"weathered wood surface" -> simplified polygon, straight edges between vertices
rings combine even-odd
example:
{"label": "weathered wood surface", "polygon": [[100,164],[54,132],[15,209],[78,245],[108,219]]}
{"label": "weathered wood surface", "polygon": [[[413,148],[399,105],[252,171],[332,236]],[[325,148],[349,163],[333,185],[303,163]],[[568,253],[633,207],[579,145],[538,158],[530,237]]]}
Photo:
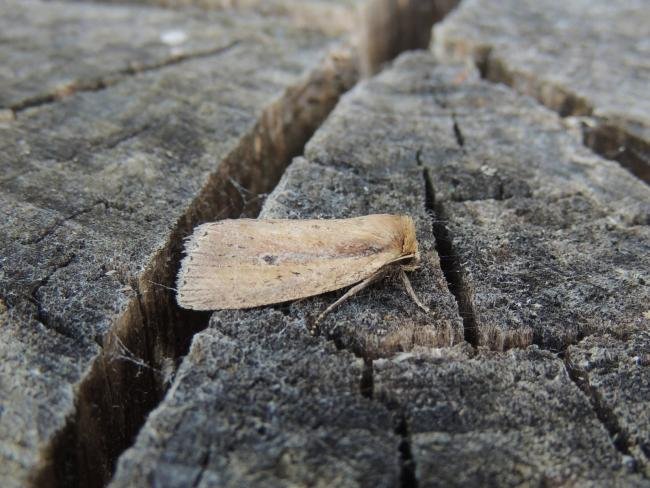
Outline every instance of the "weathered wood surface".
{"label": "weathered wood surface", "polygon": [[80,89],[100,89],[136,72],[144,71],[182,60],[186,57],[210,56],[238,41],[259,38],[263,33],[265,25],[258,16],[239,15],[237,21],[240,29],[225,29],[216,27],[229,21],[231,15],[212,12],[177,12],[173,10],[77,3],[73,6],[52,2],[5,0],[0,5],[0,14],[2,25],[3,48],[0,52],[0,87],[0,107],[19,109],[64,96]]}
{"label": "weathered wood surface", "polygon": [[518,91],[531,95],[563,115],[587,116],[583,129],[586,144],[607,157],[618,160],[641,178],[650,181],[650,99],[648,91],[650,48],[650,10],[645,0],[626,0],[617,2],[582,0],[563,1],[511,0],[500,2],[485,0],[468,0],[434,30],[433,48],[440,58],[473,59],[488,79],[508,84]]}
{"label": "weathered wood surface", "polygon": [[[200,221],[258,213],[260,194],[271,190],[292,155],[299,154],[306,140],[368,61],[372,35],[393,35],[363,26],[358,2],[285,1],[261,2],[186,2],[173,11],[145,5],[112,5],[8,0],[0,5],[3,46],[0,79],[3,97],[0,118],[2,229],[2,266],[0,270],[0,328],[2,360],[0,441],[1,473],[6,486],[21,485],[28,479],[37,485],[102,484],[110,477],[113,463],[164,393],[179,356],[187,352],[192,334],[206,325],[207,317],[177,309],[171,290],[184,236]],[[390,30],[407,24],[419,2],[399,2],[396,20],[383,26]],[[420,32],[430,31],[430,23],[419,21]],[[371,57],[380,66],[384,51]],[[453,2],[442,2],[439,11],[450,8]]]}
{"label": "weathered wood surface", "polygon": [[[371,402],[371,370],[346,350],[368,359],[415,348],[449,346],[462,342],[462,324],[454,299],[447,287],[434,246],[431,220],[426,211],[426,189],[422,171],[415,158],[369,158],[361,171],[355,170],[347,159],[338,159],[335,154],[319,154],[319,145],[309,145],[303,158],[295,159],[259,214],[265,218],[326,218],[379,213],[405,212],[415,219],[421,246],[423,266],[411,276],[414,288],[425,304],[437,310],[434,316],[427,316],[412,302],[398,280],[389,280],[386,286],[375,287],[349,301],[326,317],[320,327],[321,338],[312,338],[309,331],[316,314],[342,293],[334,293],[284,306],[284,315],[275,310],[214,314],[209,330],[197,336],[165,403],[152,416],[135,447],[125,454],[113,486],[137,485],[151,479],[164,480],[172,486],[210,486],[216,484],[235,486],[293,483],[323,486],[395,486],[400,479],[399,436],[394,431],[395,416],[382,405]],[[206,421],[204,409],[196,410],[197,402],[214,407],[224,421],[203,430],[204,436],[198,443],[191,431]],[[173,445],[185,437],[195,445],[189,459],[189,451],[161,448],[155,437]],[[223,354],[226,337],[235,357],[231,366],[216,366],[212,359]],[[215,369],[233,369],[237,372],[213,383],[202,378],[215,376]],[[210,383],[209,389],[196,396],[196,386]],[[225,391],[232,398],[222,405]],[[191,459],[205,459],[201,465]]]}
{"label": "weathered wood surface", "polygon": [[[631,2],[592,9],[578,1],[554,5],[570,28],[553,35],[574,48],[555,52],[542,33],[550,21],[530,1],[507,13],[487,7],[477,21],[476,2],[466,2],[433,41],[438,56],[465,58],[479,45],[493,45],[494,32],[479,25],[523,25],[503,45],[516,38],[535,89],[495,74],[516,65],[496,47],[479,63],[486,81],[471,67],[437,63],[427,52],[404,56],[392,68],[353,89],[303,150],[303,145],[358,74],[378,71],[389,56],[427,40],[422,28],[456,4],[442,1],[153,0],[121,5],[6,0],[0,6],[0,106],[0,476],[3,486],[101,485],[111,479],[113,464],[124,449],[112,485],[212,486],[422,486],[551,484],[650,486],[650,370],[648,334],[650,315],[650,190],[615,163],[593,155],[556,114],[492,81],[506,81],[565,114],[590,114],[587,138],[615,126],[627,155],[639,150],[649,112],[637,88],[649,79],[643,67],[643,15],[622,18]],[[308,333],[314,316],[342,292],[253,311],[194,314],[175,308],[172,287],[183,237],[200,221],[256,214],[263,194],[273,188],[291,157],[299,154],[263,206],[267,217],[342,217],[377,212],[409,213],[416,219],[424,260],[411,279],[418,294],[434,311],[427,316],[413,304],[398,280],[388,279],[362,292],[326,319],[316,337]],[[600,63],[609,56],[625,83],[618,86]],[[603,28],[603,52],[582,41]],[[553,65],[566,50],[575,72]],[[558,86],[541,77],[554,71],[564,73]],[[579,83],[582,70],[596,80],[588,86]],[[599,62],[581,64],[580,53]],[[617,19],[604,27],[605,12]]]}
{"label": "weathered wood surface", "polygon": [[[594,336],[588,337],[579,343],[568,348],[567,355],[567,362],[577,383],[592,396],[595,408],[599,409],[603,414],[602,420],[613,435],[614,440],[619,449],[625,453],[645,462],[645,473],[648,478],[648,461],[650,457],[650,376],[648,372],[650,365],[650,331],[647,326],[642,330],[620,337],[614,335]],[[646,318],[650,319],[650,313],[646,311]]]}
{"label": "weathered wood surface", "polygon": [[[78,6],[36,2],[3,2],[2,8],[13,13],[0,16],[9,49],[1,51],[11,59],[2,68],[17,71],[0,89],[17,111],[0,129],[2,267],[0,272],[2,373],[0,439],[3,486],[22,485],[26,476],[40,476],[39,480],[96,482],[110,476],[109,460],[129,443],[143,417],[161,395],[163,374],[158,372],[184,349],[193,329],[192,316],[179,317],[164,286],[171,286],[182,239],[196,222],[249,212],[251,195],[271,189],[291,156],[299,152],[307,137],[357,75],[347,38],[293,25],[290,18],[186,13],[136,7]],[[89,80],[111,80],[127,66],[143,62],[143,57],[160,67],[124,79],[101,90],[83,91]],[[187,33],[186,60],[165,65],[174,57],[159,39],[173,28]],[[18,110],[25,100],[47,100],[62,73],[74,92],[60,101]],[[56,46],[61,31],[66,33]]]}
{"label": "weathered wood surface", "polygon": [[[503,87],[479,80],[477,73],[462,66],[437,66],[430,54],[403,55],[392,68],[359,85],[345,97],[307,145],[304,157],[296,159],[266,202],[262,217],[342,216],[379,211],[406,211],[417,217],[420,240],[430,257],[415,279],[415,287],[434,311],[428,325],[400,287],[389,279],[346,303],[324,323],[319,338],[308,337],[309,320],[338,293],[260,311],[215,313],[207,330],[197,335],[168,394],[148,420],[133,447],[122,456],[112,486],[127,486],[164,479],[170,485],[284,486],[289,485],[395,486],[395,479],[424,486],[557,484],[649,486],[643,433],[648,429],[647,415],[632,416],[630,409],[647,407],[649,368],[637,362],[638,406],[599,405],[573,381],[574,362],[565,364],[554,352],[592,333],[586,341],[617,333],[623,343],[647,327],[649,235],[647,217],[650,189],[614,162],[600,159],[565,131],[557,115]],[[447,274],[460,296],[466,337],[477,345],[497,349],[532,346],[522,351],[494,352],[461,344],[440,349],[455,316],[434,251],[434,244],[455,256],[443,255]],[[401,330],[406,333],[397,350],[384,347]],[[347,363],[352,376],[331,374]],[[614,432],[604,416],[621,417]],[[349,410],[352,397],[357,404],[352,429]],[[617,241],[617,247],[599,246],[599,241]],[[365,370],[349,352],[366,360]],[[629,360],[627,349],[619,354],[623,363]],[[625,435],[625,449],[614,437]],[[222,366],[222,352],[231,365]]]}
{"label": "weathered wood surface", "polygon": [[364,173],[374,160],[386,165],[396,158],[416,160],[428,173],[431,201],[445,246],[458,256],[452,263],[451,278],[460,282],[459,294],[464,298],[462,314],[469,320],[471,341],[497,349],[530,344],[532,340],[546,348],[560,350],[584,334],[638,327],[648,322],[644,315],[650,298],[648,285],[650,188],[612,162],[600,159],[572,138],[555,114],[505,88],[478,81],[475,71],[456,66],[442,66],[433,71],[431,57],[414,55],[367,87],[372,96],[356,98],[349,110],[332,113],[325,127],[330,131],[318,131],[306,149],[307,158],[342,161]]}
{"label": "weathered wood surface", "polygon": [[560,486],[574,484],[578,486],[648,486],[648,481],[630,472],[635,468],[633,460],[625,457],[615,450],[607,433],[594,414],[588,401],[571,381],[561,361],[555,355],[532,348],[525,350],[512,350],[504,354],[490,354],[484,351],[478,354],[454,355],[442,350],[433,356],[415,355],[395,361],[386,360],[376,363],[374,380],[377,398],[403,412],[404,425],[408,426],[411,454],[418,486]]}
{"label": "weathered wood surface", "polygon": [[275,310],[222,313],[213,315],[209,329],[198,334],[163,405],[152,413],[135,446],[124,454],[111,486],[130,486],[159,483],[168,486],[397,486],[399,481],[400,461],[397,455],[401,439],[391,429],[392,415],[379,404],[363,396],[360,385],[365,363],[347,351],[337,351],[334,343],[309,334],[304,320]]}

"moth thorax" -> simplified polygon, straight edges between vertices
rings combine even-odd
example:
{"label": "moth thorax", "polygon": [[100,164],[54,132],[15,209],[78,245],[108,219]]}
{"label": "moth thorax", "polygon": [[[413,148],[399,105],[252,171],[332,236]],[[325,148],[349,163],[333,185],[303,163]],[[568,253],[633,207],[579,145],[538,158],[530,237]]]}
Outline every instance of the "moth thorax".
{"label": "moth thorax", "polygon": [[402,234],[403,238],[402,249],[402,255],[406,256],[409,255],[413,255],[415,260],[419,260],[418,243],[417,243],[415,227],[414,223],[411,217],[403,216],[402,219]]}

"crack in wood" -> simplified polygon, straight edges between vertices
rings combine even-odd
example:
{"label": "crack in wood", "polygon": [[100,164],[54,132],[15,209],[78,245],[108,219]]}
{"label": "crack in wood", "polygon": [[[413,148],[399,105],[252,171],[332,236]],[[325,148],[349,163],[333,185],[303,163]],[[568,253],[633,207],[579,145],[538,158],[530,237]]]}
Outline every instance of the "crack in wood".
{"label": "crack in wood", "polygon": [[39,291],[46,286],[54,274],[70,265],[76,259],[76,254],[72,253],[59,263],[57,263],[54,270],[53,270],[35,284],[29,294],[29,300],[36,306],[35,319],[48,329],[52,330],[62,336],[74,341],[78,340],[80,338],[73,336],[70,332],[60,325],[56,323],[54,319],[44,310],[40,300],[37,297]]}
{"label": "crack in wood", "polygon": [[143,73],[161,69],[188,61],[220,55],[241,44],[242,40],[236,40],[226,45],[211,49],[189,53],[184,53],[159,62],[141,66],[129,66],[100,78],[82,81],[76,81],[58,89],[54,92],[31,97],[9,107],[16,119],[22,111],[56,102],[62,99],[80,92],[94,92],[103,90],[133,76]]}
{"label": "crack in wood", "polygon": [[[357,74],[351,57],[334,54],[330,59],[297,86],[288,88],[282,97],[266,107],[256,125],[208,178],[203,188],[171,232],[166,245],[152,258],[148,267],[131,287],[136,296],[100,342],[103,348],[80,385],[76,397],[77,410],[64,429],[66,434],[57,436],[44,450],[46,462],[35,476],[35,486],[103,486],[110,480],[118,457],[133,441],[148,414],[162,399],[169,384],[161,373],[167,363],[187,354],[193,336],[208,325],[210,313],[180,309],[176,303],[173,288],[181,257],[184,239],[197,223],[222,218],[252,217],[258,214],[263,198],[259,197],[274,188],[292,158],[302,153],[305,144],[335,105],[340,95],[349,89]],[[78,212],[54,225],[49,231],[80,214]],[[110,207],[111,202],[100,200],[93,204]],[[242,198],[243,188],[250,197]],[[318,103],[307,103],[315,96]]]}
{"label": "crack in wood", "polygon": [[[543,84],[541,80],[536,80],[540,86],[544,85],[544,90],[538,89],[532,94],[540,103],[557,112],[561,117],[580,116],[589,116],[593,122],[592,126],[584,125],[582,142],[587,147],[604,158],[614,160],[644,182],[650,183],[650,146],[647,142],[636,136],[624,127],[599,117],[592,117],[594,110],[593,105],[583,98],[552,83]],[[514,75],[508,67],[494,55],[492,47],[485,47],[476,53],[474,63],[482,79],[490,82],[504,84],[514,90],[515,84]],[[543,98],[539,93],[545,93]]]}
{"label": "crack in wood", "polygon": [[568,354],[564,353],[563,363],[568,376],[584,394],[587,398],[597,419],[603,426],[608,433],[614,447],[620,454],[634,460],[634,462],[631,467],[633,472],[641,475],[647,478],[644,472],[640,467],[645,464],[643,460],[634,455],[630,448],[632,444],[631,437],[619,423],[615,413],[605,405],[598,391],[590,385],[587,375],[573,364]]}
{"label": "crack in wood", "polygon": [[398,419],[398,424],[395,431],[400,437],[401,441],[399,446],[401,470],[400,475],[400,488],[418,488],[419,485],[417,477],[416,466],[411,447],[411,437],[408,422],[405,414],[402,414]]}
{"label": "crack in wood", "polygon": [[374,396],[374,371],[373,360],[370,358],[365,358],[364,361],[364,369],[363,367],[360,383],[360,389],[361,395],[372,400]]}
{"label": "crack in wood", "polygon": [[210,451],[208,448],[201,458],[200,463],[200,469],[192,483],[191,487],[195,487],[199,486],[203,478],[207,468],[209,464],[210,455]]}
{"label": "crack in wood", "polygon": [[469,287],[463,278],[463,273],[459,258],[453,247],[453,243],[445,223],[447,219],[442,202],[436,202],[434,189],[430,173],[427,168],[423,168],[423,175],[426,192],[426,206],[432,217],[432,226],[441,268],[449,289],[458,304],[458,311],[463,322],[464,336],[465,340],[474,347],[478,346],[478,334],[475,313],[471,298],[472,294]]}
{"label": "crack in wood", "polygon": [[646,183],[650,183],[650,146],[647,141],[635,136],[624,129],[597,117],[591,119],[595,124],[582,124],[583,143],[593,151],[605,158],[618,161],[621,165]]}
{"label": "crack in wood", "polygon": [[[443,272],[450,290],[458,302],[459,312],[463,320],[466,341],[475,347],[478,345],[478,333],[474,311],[471,302],[469,286],[464,282],[458,256],[453,250],[453,242],[444,223],[446,219],[444,209],[441,202],[435,202],[435,193],[429,172],[425,168],[423,172],[427,190],[427,206],[436,218],[434,222],[434,234]],[[582,376],[579,370],[571,365],[568,359],[567,350],[569,346],[579,343],[582,339],[590,334],[581,334],[572,341],[566,343],[558,356],[564,356],[564,363],[569,377],[583,392],[588,399],[596,417],[608,432],[614,446],[623,456],[628,456],[635,460],[635,472],[643,474],[637,467],[644,462],[634,456],[629,449],[630,437],[619,424],[615,414],[604,405],[597,391],[589,385],[588,379]],[[544,350],[549,350],[537,339],[532,342]],[[559,351],[549,351],[555,353]]]}
{"label": "crack in wood", "polygon": [[38,235],[31,239],[25,241],[24,244],[38,244],[53,233],[56,229],[63,225],[67,222],[71,221],[80,216],[92,212],[98,205],[105,205],[104,201],[99,200],[94,202],[89,206],[78,210],[58,220]]}
{"label": "crack in wood", "polygon": [[464,151],[464,147],[465,143],[464,137],[459,125],[456,114],[452,112],[453,127],[454,135],[457,143],[460,148]]}

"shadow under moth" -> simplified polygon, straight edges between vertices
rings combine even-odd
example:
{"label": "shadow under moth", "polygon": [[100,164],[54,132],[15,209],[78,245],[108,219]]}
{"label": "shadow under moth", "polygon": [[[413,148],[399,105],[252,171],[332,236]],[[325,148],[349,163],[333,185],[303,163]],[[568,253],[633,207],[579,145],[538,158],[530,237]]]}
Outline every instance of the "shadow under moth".
{"label": "shadow under moth", "polygon": [[398,273],[409,294],[418,306],[429,312],[416,295],[405,272],[417,269],[420,258],[413,219],[402,215],[377,214],[347,219],[300,220],[274,219],[267,220],[247,219],[224,220],[200,225],[186,241],[184,258],[177,279],[177,302],[181,307],[198,310],[242,309],[283,302],[321,294],[353,285],[347,292],[323,311],[316,320],[316,324],[328,313],[348,298],[389,274]]}

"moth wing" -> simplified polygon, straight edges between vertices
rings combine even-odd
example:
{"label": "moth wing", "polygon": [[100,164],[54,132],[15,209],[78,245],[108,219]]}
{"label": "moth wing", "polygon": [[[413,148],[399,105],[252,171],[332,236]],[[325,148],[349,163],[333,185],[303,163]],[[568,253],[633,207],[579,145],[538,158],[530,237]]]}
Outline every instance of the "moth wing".
{"label": "moth wing", "polygon": [[180,306],[197,310],[208,310],[246,308],[281,302],[316,295],[348,286],[363,280],[402,255],[405,228],[403,218],[413,225],[408,217],[389,215],[372,215],[349,219],[313,220],[261,220],[249,219],[225,220],[199,226],[186,244],[186,256],[182,263],[177,282],[177,300]]}

